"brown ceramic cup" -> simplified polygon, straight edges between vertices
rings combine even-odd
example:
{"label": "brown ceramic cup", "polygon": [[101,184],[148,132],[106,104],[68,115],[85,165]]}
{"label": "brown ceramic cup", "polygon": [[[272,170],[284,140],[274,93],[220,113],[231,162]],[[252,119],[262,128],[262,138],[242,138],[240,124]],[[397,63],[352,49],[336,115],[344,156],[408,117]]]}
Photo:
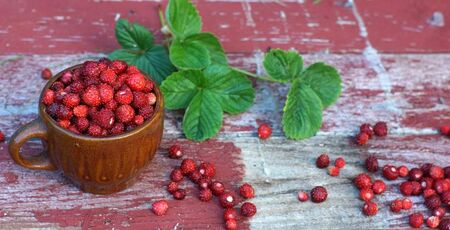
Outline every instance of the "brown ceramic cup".
{"label": "brown ceramic cup", "polygon": [[[82,190],[86,192],[98,194],[109,194],[123,190],[132,185],[143,168],[147,166],[154,156],[162,138],[164,116],[163,98],[159,89],[156,85],[154,90],[157,99],[153,116],[144,123],[133,130],[116,136],[101,137],[97,138],[84,135],[78,135],[60,127],[46,112],[43,104],[39,103],[39,118],[25,125],[16,131],[9,142],[9,152],[13,160],[18,164],[26,168],[37,170],[61,170],[63,174]],[[45,149],[40,155],[33,157],[25,157],[20,154],[20,150],[23,144],[32,138],[41,138]],[[79,67],[79,65],[67,69],[57,74],[47,83],[42,92],[49,88],[54,81],[60,77],[63,72]],[[43,94],[41,92],[40,103]]]}

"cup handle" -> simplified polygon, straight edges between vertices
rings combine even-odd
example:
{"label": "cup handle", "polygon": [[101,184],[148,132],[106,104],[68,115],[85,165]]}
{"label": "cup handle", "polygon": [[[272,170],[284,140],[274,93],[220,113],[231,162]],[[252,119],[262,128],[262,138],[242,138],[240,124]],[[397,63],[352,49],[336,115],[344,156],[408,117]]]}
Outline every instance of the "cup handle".
{"label": "cup handle", "polygon": [[15,162],[21,166],[29,169],[38,170],[56,170],[56,168],[49,159],[47,153],[47,148],[37,156],[27,157],[23,157],[20,153],[21,148],[29,139],[34,138],[39,138],[43,141],[47,143],[44,147],[48,146],[47,139],[47,129],[45,125],[40,118],[38,118],[18,129],[11,138],[9,142],[9,152],[12,158]]}

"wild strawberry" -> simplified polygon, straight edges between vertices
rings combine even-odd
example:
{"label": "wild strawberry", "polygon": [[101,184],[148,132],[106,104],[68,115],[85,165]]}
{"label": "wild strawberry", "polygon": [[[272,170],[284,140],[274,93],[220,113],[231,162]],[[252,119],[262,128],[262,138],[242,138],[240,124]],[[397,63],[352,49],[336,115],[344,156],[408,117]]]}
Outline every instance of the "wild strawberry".
{"label": "wild strawberry", "polygon": [[128,66],[127,70],[126,71],[127,74],[131,74],[140,73],[140,70],[135,66]]}
{"label": "wild strawberry", "polygon": [[100,75],[101,71],[101,70],[99,67],[97,62],[93,61],[85,61],[87,62],[83,63],[83,68],[82,66],[83,75],[87,78],[96,78]]}
{"label": "wild strawberry", "polygon": [[375,135],[382,137],[386,136],[388,132],[388,128],[386,123],[384,122],[377,122],[374,126],[373,128]]}
{"label": "wild strawberry", "polygon": [[140,115],[142,115],[145,119],[149,119],[154,113],[154,108],[149,106],[150,107],[139,108],[138,113]]}
{"label": "wild strawberry", "polygon": [[129,104],[133,101],[133,94],[129,88],[123,88],[119,90],[115,93],[114,99],[120,104],[128,105]]}
{"label": "wild strawberry", "polygon": [[206,189],[210,187],[208,186],[210,186],[212,182],[210,178],[208,177],[202,177],[202,179],[201,177],[197,183],[198,185],[201,189]]}
{"label": "wild strawberry", "polygon": [[421,169],[417,168],[412,168],[409,172],[409,180],[412,181],[420,181],[420,179],[421,179],[423,175],[423,171]]}
{"label": "wild strawberry", "polygon": [[433,195],[425,199],[425,204],[428,208],[432,210],[436,208],[441,206],[441,200],[439,196],[437,195]]}
{"label": "wild strawberry", "polygon": [[71,109],[66,106],[62,105],[61,104],[58,108],[57,112],[56,116],[57,114],[58,119],[63,120],[69,120],[73,117],[73,113]]}
{"label": "wild strawberry", "polygon": [[46,89],[43,94],[42,99],[42,103],[48,106],[49,105],[53,103],[54,103],[55,99],[55,93],[54,91],[50,89]]}
{"label": "wild strawberry", "polygon": [[162,216],[166,214],[169,207],[167,201],[163,200],[161,200],[154,202],[152,205],[152,210],[154,214],[158,216]]}
{"label": "wild strawberry", "polygon": [[108,103],[104,104],[104,108],[109,109],[115,111],[117,109],[118,105],[118,103],[113,99],[114,100],[110,100]]}
{"label": "wild strawberry", "polygon": [[445,208],[441,207],[438,207],[432,210],[432,215],[437,217],[439,218],[443,218],[445,216],[446,212]]}
{"label": "wild strawberry", "polygon": [[390,205],[390,208],[392,212],[397,213],[401,211],[403,207],[402,204],[402,200],[398,199],[397,199],[393,201],[392,201]]}
{"label": "wild strawberry", "polygon": [[93,124],[91,123],[87,131],[88,135],[95,137],[98,137],[102,135],[102,129],[99,125],[95,124]]}
{"label": "wild strawberry", "polygon": [[358,135],[357,133],[356,140],[355,138],[357,144],[363,146],[361,145],[365,145],[368,141],[369,139],[369,135],[366,133],[359,133]]}
{"label": "wild strawberry", "polygon": [[378,159],[374,156],[369,156],[365,161],[365,165],[367,170],[370,172],[374,172],[378,171],[379,166],[378,161]]}
{"label": "wild strawberry", "polygon": [[381,194],[385,192],[386,190],[386,184],[381,180],[375,180],[372,186],[372,191],[373,189],[374,194]]}
{"label": "wild strawberry", "polygon": [[109,65],[109,66],[116,74],[120,74],[126,71],[128,66],[127,65],[125,62],[119,60],[116,60],[112,61]]}
{"label": "wild strawberry", "polygon": [[88,114],[88,107],[85,105],[79,105],[75,107],[74,106],[73,113],[76,117],[86,117]]}
{"label": "wild strawberry", "polygon": [[183,155],[183,154],[182,150],[180,146],[176,144],[175,144],[171,146],[168,151],[169,155],[170,158],[177,159],[181,158]]}
{"label": "wild strawberry", "polygon": [[239,192],[240,190],[240,195],[244,198],[249,199],[254,197],[254,193],[255,193],[253,188],[250,184],[246,183],[244,183],[241,187],[240,185]]}
{"label": "wild strawberry", "polygon": [[330,160],[328,155],[324,153],[325,154],[321,154],[317,159],[316,162],[316,166],[319,168],[325,168],[329,166]]}
{"label": "wild strawberry", "polygon": [[179,182],[183,180],[183,174],[181,170],[177,168],[177,169],[172,170],[171,175],[170,173],[170,177],[171,181],[175,182]]}
{"label": "wild strawberry", "polygon": [[98,87],[101,103],[105,105],[106,104],[112,100],[113,100],[114,96],[114,90],[110,85],[103,83],[104,84],[100,84]]}
{"label": "wild strawberry", "polygon": [[135,108],[140,108],[145,107],[149,105],[149,101],[147,95],[141,92],[133,92],[133,101],[132,103]]}
{"label": "wild strawberry", "polygon": [[69,91],[69,92],[77,94],[81,93],[84,89],[85,88],[84,84],[79,81],[74,81],[73,83],[69,85],[66,89],[70,90]]}
{"label": "wild strawberry", "polygon": [[106,70],[102,72],[100,76],[100,80],[105,83],[112,85],[115,83],[117,76],[113,69],[106,69]]}
{"label": "wild strawberry", "polygon": [[196,162],[192,159],[184,159],[181,164],[181,166],[180,168],[182,172],[184,175],[188,175],[194,171],[195,171],[197,167]]}
{"label": "wild strawberry", "polygon": [[434,165],[430,163],[425,163],[420,166],[420,170],[422,170],[423,174],[423,176],[429,177],[429,174],[431,167]]}
{"label": "wild strawberry", "polygon": [[235,206],[236,200],[232,193],[226,192],[224,192],[219,198],[220,203],[223,208],[232,208]]}
{"label": "wild strawberry", "polygon": [[66,85],[68,85],[72,82],[72,78],[73,76],[71,72],[69,71],[67,71],[63,73],[59,79],[62,82]]}
{"label": "wild strawberry", "polygon": [[413,204],[413,203],[410,199],[406,198],[405,197],[402,201],[402,208],[406,210],[408,210],[412,208]]}
{"label": "wild strawberry", "polygon": [[448,184],[445,180],[442,179],[441,179],[434,181],[434,190],[438,193],[440,194],[445,192],[449,190],[450,190],[449,186],[449,182]]}
{"label": "wild strawberry", "polygon": [[59,81],[54,81],[56,82],[53,82],[50,88],[51,89],[55,91],[59,91],[64,89],[64,85],[63,83]]}
{"label": "wild strawberry", "polygon": [[[144,89],[141,91],[145,93],[149,93],[153,90],[154,86],[154,83],[152,81],[148,80],[146,80],[146,83]],[[133,73],[128,73],[131,74]]]}
{"label": "wild strawberry", "polygon": [[374,194],[372,190],[367,188],[363,189],[361,189],[360,192],[360,199],[364,201],[370,201],[374,198]]}
{"label": "wild strawberry", "polygon": [[421,226],[424,222],[424,218],[422,214],[420,213],[414,213],[409,216],[409,223],[411,227],[416,228],[420,228]]}
{"label": "wild strawberry", "polygon": [[361,125],[360,128],[360,133],[366,133],[369,137],[369,139],[373,136],[374,132],[372,126],[370,124],[366,123],[365,123]]}
{"label": "wild strawberry", "polygon": [[328,168],[328,174],[333,177],[334,177],[338,176],[340,172],[340,168],[339,168],[335,166],[332,166]]}
{"label": "wild strawberry", "polygon": [[75,125],[70,125],[68,128],[68,130],[76,134],[82,134],[80,132]]}
{"label": "wild strawberry", "polygon": [[411,181],[412,186],[413,190],[412,191],[412,195],[420,195],[422,192],[422,188],[419,182],[415,181]]}
{"label": "wild strawberry", "polygon": [[249,202],[244,202],[241,207],[241,214],[246,217],[251,217],[255,215],[257,211],[256,207],[253,203]]}
{"label": "wild strawberry", "polygon": [[267,124],[261,124],[258,129],[258,136],[259,138],[264,140],[269,138],[271,136],[272,132],[272,128]]}
{"label": "wild strawberry", "polygon": [[411,195],[413,190],[413,186],[411,182],[409,181],[405,181],[400,184],[400,189],[401,193],[405,196],[409,196]]}
{"label": "wild strawberry", "polygon": [[353,183],[357,186],[356,187],[360,189],[371,188],[372,186],[372,180],[369,175],[365,173],[362,173],[358,175],[353,179]]}
{"label": "wild strawberry", "polygon": [[140,115],[136,115],[134,118],[134,123],[138,126],[143,124],[144,122],[144,118]]}
{"label": "wild strawberry", "polygon": [[377,214],[378,210],[378,205],[376,203],[369,201],[365,203],[363,207],[363,213],[367,216],[373,216]]}
{"label": "wild strawberry", "polygon": [[327,192],[326,188],[325,188],[321,186],[317,186],[313,188],[310,193],[311,197],[311,200],[315,203],[320,203],[326,200],[328,195]]}
{"label": "wild strawberry", "polygon": [[50,69],[46,68],[44,68],[41,73],[41,75],[42,79],[47,80],[51,78],[52,77],[52,73]]}
{"label": "wild strawberry", "polygon": [[202,175],[206,177],[213,178],[215,175],[216,171],[215,170],[215,166],[211,163],[207,162],[203,162],[199,165],[198,170],[200,173]]}
{"label": "wild strawberry", "polygon": [[100,93],[98,89],[95,85],[92,85],[87,87],[82,95],[82,99],[85,104],[89,106],[94,107],[99,106],[101,103]]}
{"label": "wild strawberry", "polygon": [[125,85],[125,80],[127,79],[129,75],[127,74],[120,74],[122,75],[118,75],[118,76],[115,83],[112,84],[114,85],[112,85],[115,90],[118,90],[127,85]]}
{"label": "wild strawberry", "polygon": [[449,179],[450,179],[450,166],[448,166],[444,168],[445,177]]}
{"label": "wild strawberry", "polygon": [[427,198],[433,195],[436,195],[437,194],[435,190],[430,188],[425,189],[423,190],[423,194],[422,194],[424,198]]}
{"label": "wild strawberry", "polygon": [[131,74],[125,81],[125,82],[132,90],[136,91],[140,91],[144,89],[145,87],[146,82],[146,78],[142,74],[138,73],[139,74]]}
{"label": "wild strawberry", "polygon": [[427,220],[426,223],[428,227],[434,229],[438,227],[440,223],[440,219],[438,217],[434,216],[430,216]]}
{"label": "wild strawberry", "polygon": [[344,159],[345,158],[339,157],[335,160],[335,166],[339,168],[343,168],[344,167],[346,163]]}
{"label": "wild strawberry", "polygon": [[56,91],[55,94],[55,102],[59,103],[63,103],[63,100],[64,98],[67,94],[68,93],[63,90],[58,90],[60,91]]}
{"label": "wild strawberry", "polygon": [[210,188],[212,192],[215,196],[218,196],[224,193],[225,189],[223,183],[216,181],[214,181],[210,186]]}
{"label": "wild strawberry", "polygon": [[235,209],[231,208],[228,208],[224,210],[224,220],[236,219],[237,217],[237,213]]}
{"label": "wild strawberry", "polygon": [[90,123],[88,119],[84,117],[79,117],[75,119],[75,124],[77,128],[80,132],[83,132],[87,130],[90,125]]}
{"label": "wild strawberry", "polygon": [[92,121],[99,125],[103,128],[108,129],[112,127],[115,122],[115,119],[114,112],[108,109],[101,109],[100,111],[95,114]]}
{"label": "wild strawberry", "polygon": [[123,123],[118,123],[116,122],[112,127],[110,130],[110,133],[113,135],[118,135],[124,132],[125,127],[124,127]]}
{"label": "wild strawberry", "polygon": [[433,187],[434,181],[432,178],[428,177],[423,177],[419,180],[420,186],[421,184],[422,189],[426,189],[431,188]]}
{"label": "wild strawberry", "polygon": [[402,165],[403,166],[398,167],[397,170],[399,172],[399,176],[401,177],[405,177],[408,176],[409,171],[407,167]]}
{"label": "wild strawberry", "polygon": [[45,111],[52,117],[55,119],[57,118],[57,115],[60,105],[61,104],[55,103],[52,104],[46,107]]}
{"label": "wild strawberry", "polygon": [[383,176],[388,180],[394,180],[398,178],[399,174],[395,166],[389,165],[385,165],[382,170]]}
{"label": "wild strawberry", "polygon": [[199,170],[197,170],[193,172],[189,175],[189,179],[194,183],[198,183],[198,182],[202,177],[202,175],[197,171]]}
{"label": "wild strawberry", "polygon": [[177,182],[171,181],[167,186],[167,191],[172,194],[179,189],[177,188],[179,187]]}
{"label": "wild strawberry", "polygon": [[436,180],[444,178],[444,171],[442,167],[437,166],[433,165],[430,169],[429,173],[430,177]]}
{"label": "wild strawberry", "polygon": [[207,202],[211,200],[212,198],[212,193],[210,189],[206,188],[207,189],[201,189],[199,195],[199,199],[204,202]]}
{"label": "wild strawberry", "polygon": [[307,192],[303,191],[299,191],[297,195],[297,199],[298,197],[299,201],[304,202],[308,200],[309,198],[309,196]]}
{"label": "wild strawberry", "polygon": [[70,120],[59,120],[58,122],[59,126],[64,127],[62,128],[68,129],[70,125]]}
{"label": "wild strawberry", "polygon": [[5,140],[5,135],[1,130],[0,132],[0,142],[4,142]]}
{"label": "wild strawberry", "polygon": [[184,189],[179,189],[177,190],[172,194],[174,199],[179,200],[183,200],[185,198],[186,194],[186,190]]}
{"label": "wild strawberry", "polygon": [[133,108],[129,105],[121,105],[116,109],[115,113],[116,117],[119,122],[126,123],[132,121],[135,115],[135,112]]}
{"label": "wild strawberry", "polygon": [[149,105],[154,105],[156,102],[156,95],[153,93],[150,93],[146,94],[146,95],[148,102]]}
{"label": "wild strawberry", "polygon": [[226,224],[225,222],[226,228],[228,230],[236,230],[237,228],[237,221],[234,219],[233,219],[226,220]]}
{"label": "wild strawberry", "polygon": [[444,135],[449,135],[450,133],[450,125],[444,125],[440,127],[440,133]]}
{"label": "wild strawberry", "polygon": [[443,218],[440,222],[439,228],[441,229],[439,230],[450,230],[450,218]]}

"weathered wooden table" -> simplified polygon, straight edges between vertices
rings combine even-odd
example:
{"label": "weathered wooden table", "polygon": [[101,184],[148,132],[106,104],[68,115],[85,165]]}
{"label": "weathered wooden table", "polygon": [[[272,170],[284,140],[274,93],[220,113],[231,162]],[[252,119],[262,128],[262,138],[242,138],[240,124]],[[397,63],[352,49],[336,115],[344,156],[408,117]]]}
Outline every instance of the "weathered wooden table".
{"label": "weathered wooden table", "polygon": [[[218,178],[235,189],[243,182],[250,182],[256,187],[257,197],[252,200],[258,207],[258,214],[250,220],[239,220],[239,228],[268,229],[367,229],[408,228],[407,216],[411,211],[394,214],[388,210],[387,203],[400,196],[395,182],[389,184],[388,191],[375,199],[381,206],[378,216],[367,218],[361,213],[362,203],[358,198],[358,191],[351,185],[351,178],[363,170],[362,162],[370,153],[379,157],[381,162],[412,167],[425,162],[431,162],[443,165],[450,165],[450,139],[439,135],[435,128],[450,123],[450,20],[450,5],[445,1],[422,1],[418,0],[398,1],[385,0],[357,1],[332,0],[313,4],[311,0],[197,0],[196,3],[204,19],[204,28],[219,35],[232,63],[246,69],[261,72],[262,51],[269,47],[294,48],[302,52],[307,63],[320,60],[336,65],[343,77],[344,91],[338,103],[325,111],[323,127],[316,137],[303,141],[290,141],[284,137],[280,127],[281,112],[287,87],[283,85],[255,82],[257,90],[256,104],[246,113],[236,116],[226,116],[223,129],[217,138],[201,143],[186,141],[180,131],[181,112],[166,112],[164,140],[155,159],[132,188],[110,196],[91,195],[83,193],[66,181],[60,173],[28,170],[15,165],[9,156],[6,143],[0,143],[0,229],[38,228],[149,229],[223,229],[222,212],[216,201],[207,203],[198,202],[196,189],[188,184],[188,197],[183,201],[170,201],[171,208],[167,216],[157,218],[148,208],[155,199],[172,197],[164,189],[171,167],[179,163],[165,156],[168,146],[176,142],[181,143],[188,157],[213,161],[218,167]],[[2,15],[0,20],[0,128],[8,137],[19,127],[37,116],[38,95],[45,82],[40,77],[40,70],[46,66],[56,72],[68,66],[102,56],[117,47],[113,31],[115,18],[124,17],[151,27],[160,38],[157,10],[160,1],[51,1],[16,1],[0,0]],[[387,121],[390,127],[389,137],[373,139],[366,147],[355,146],[352,140],[362,122],[374,123],[379,120]],[[314,166],[315,158],[322,152],[328,152],[332,157],[344,156],[348,163],[339,177],[333,178]],[[325,185],[329,191],[329,200],[320,204],[297,202],[296,194],[299,189],[308,190],[317,185]],[[262,142],[256,136],[255,130],[260,122],[270,122],[274,129],[274,136]],[[23,151],[27,154],[37,153],[42,147],[36,142],[30,142]],[[415,211],[426,211],[421,198],[413,197]]]}

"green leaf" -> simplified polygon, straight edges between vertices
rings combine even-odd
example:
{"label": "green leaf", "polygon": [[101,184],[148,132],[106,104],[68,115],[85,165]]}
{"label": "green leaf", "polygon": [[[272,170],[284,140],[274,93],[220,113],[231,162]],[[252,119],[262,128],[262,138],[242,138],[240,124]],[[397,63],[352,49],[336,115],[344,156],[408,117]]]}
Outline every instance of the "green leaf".
{"label": "green leaf", "polygon": [[286,51],[278,49],[274,49],[267,53],[263,62],[264,67],[268,75],[275,80],[281,82],[286,82],[291,80],[298,76],[302,69],[303,63],[302,59],[297,52],[293,51]]}
{"label": "green leaf", "polygon": [[134,23],[130,24],[127,20],[121,19],[117,21],[115,28],[115,32],[117,40],[121,46],[125,49],[133,49],[146,50],[152,47],[154,42],[154,38],[152,33],[144,27],[138,24]]}
{"label": "green leaf", "polygon": [[167,21],[172,32],[176,37],[182,40],[187,37],[194,34],[200,33],[202,25],[201,18],[197,10],[190,0],[169,0],[169,2],[166,11],[166,15]]}
{"label": "green leaf", "polygon": [[176,38],[172,43],[170,47],[170,59],[174,65],[180,69],[203,69],[211,63],[210,58],[209,51],[203,45],[199,43],[194,40],[188,40],[182,41]]}
{"label": "green leaf", "polygon": [[315,63],[307,68],[301,75],[300,79],[301,83],[306,84],[319,96],[322,102],[324,108],[329,106],[336,102],[341,93],[342,88],[341,84],[342,82],[339,74],[335,68],[331,66],[327,65],[323,63]]}
{"label": "green leaf", "polygon": [[289,91],[285,105],[282,121],[283,129],[287,137],[295,140],[308,138],[316,134],[316,132],[320,129],[322,122],[322,105],[321,100],[313,90],[307,85],[303,84],[297,79],[293,81],[293,82]]}
{"label": "green leaf", "polygon": [[219,42],[218,38],[211,33],[201,33],[190,36],[185,40],[189,40],[188,41],[200,44],[203,46],[208,50],[211,62],[212,63],[226,65],[228,64],[227,58],[223,49],[220,42]]}
{"label": "green leaf", "polygon": [[176,71],[175,67],[171,63],[167,51],[162,45],[156,45],[144,52],[137,51],[133,50],[120,49],[116,50],[109,55],[109,58],[113,60],[122,60],[128,63],[128,64],[137,66],[139,69],[148,75],[155,81],[159,84],[168,76],[175,71]]}
{"label": "green leaf", "polygon": [[203,71],[206,77],[207,83],[206,82],[207,88],[216,94],[219,101],[223,110],[228,113],[233,114],[241,113],[245,111],[253,105],[254,100],[255,96],[255,92],[252,86],[252,82],[248,78],[243,75],[232,70],[226,66],[216,65],[211,65]]}
{"label": "green leaf", "polygon": [[185,113],[183,120],[183,130],[187,138],[192,139],[198,141],[203,141],[216,135],[220,130],[222,124],[223,114],[220,104],[213,93],[208,90],[204,89],[199,91],[194,97],[188,107]]}
{"label": "green leaf", "polygon": [[198,70],[188,70],[174,73],[167,78],[161,85],[161,89],[163,93],[165,101],[165,107],[169,109],[182,109],[187,108],[193,97],[197,94],[199,90],[198,86],[202,85],[204,80],[203,73]]}

